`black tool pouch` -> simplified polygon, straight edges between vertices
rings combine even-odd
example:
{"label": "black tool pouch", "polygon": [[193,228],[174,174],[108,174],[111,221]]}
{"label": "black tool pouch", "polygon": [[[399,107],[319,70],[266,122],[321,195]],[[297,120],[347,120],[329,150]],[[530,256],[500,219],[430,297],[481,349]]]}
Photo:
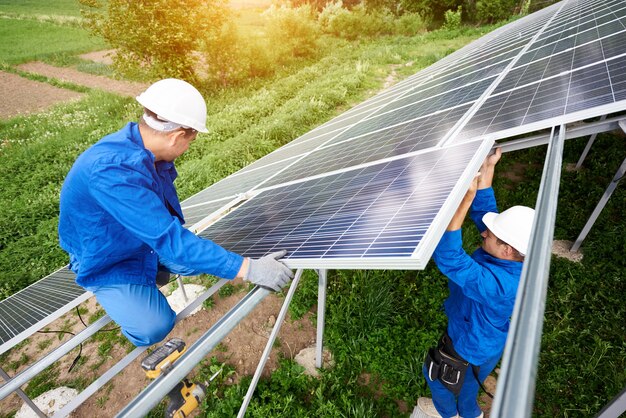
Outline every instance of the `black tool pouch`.
{"label": "black tool pouch", "polygon": [[427,373],[430,380],[438,380],[449,390],[456,396],[459,394],[465,378],[469,363],[459,356],[454,349],[449,337],[446,332],[441,338],[436,348],[431,348],[428,352],[425,363]]}

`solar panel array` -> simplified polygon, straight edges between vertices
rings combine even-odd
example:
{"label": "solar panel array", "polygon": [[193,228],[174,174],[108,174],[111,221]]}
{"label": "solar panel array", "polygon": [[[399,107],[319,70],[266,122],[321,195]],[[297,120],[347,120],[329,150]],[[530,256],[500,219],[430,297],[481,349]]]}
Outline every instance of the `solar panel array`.
{"label": "solar panel array", "polygon": [[[440,152],[459,153],[459,158],[475,168],[484,155],[481,140],[489,141],[626,109],[626,25],[626,4],[622,1],[569,1],[558,3],[499,29],[286,145],[197,195],[197,201],[210,202],[230,193],[231,198],[245,191],[252,199],[207,229],[203,235],[246,255],[259,256],[273,249],[288,249],[288,264],[293,267],[398,267],[421,268],[431,254],[420,249],[424,234],[405,239],[416,231],[409,224],[392,230],[399,242],[377,242],[373,231],[359,237],[348,224],[343,229],[322,230],[324,234],[347,234],[361,244],[352,245],[342,237],[337,241],[327,237],[318,241],[314,239],[320,219],[315,213],[324,213],[326,217],[343,216],[346,208],[333,205],[332,200],[315,200],[326,194],[317,189],[351,191],[352,195],[337,195],[348,201],[387,198],[360,189],[360,176],[368,176],[379,167],[383,178],[391,166],[410,164],[414,169],[407,172],[424,173]],[[405,203],[419,214],[438,206],[422,196],[419,207],[414,206],[415,189],[407,187],[394,190],[395,206]],[[431,228],[436,231],[429,240],[438,240],[443,227],[431,218],[413,219],[421,230]],[[455,186],[468,185],[469,175],[450,169],[449,176],[456,181]],[[447,200],[458,202],[461,191],[446,183]],[[475,155],[449,145],[475,142]],[[314,199],[318,205],[300,205],[298,194]],[[356,225],[369,216],[367,212],[350,214]],[[383,217],[392,226],[395,212],[390,209]],[[398,178],[391,176],[386,180],[409,184],[403,174]],[[285,225],[275,226],[278,218],[289,219]],[[438,201],[440,190],[432,191],[432,201]],[[424,184],[442,181],[436,175]],[[443,218],[450,218],[452,209],[446,209]],[[429,242],[423,246],[432,249],[435,245]],[[385,228],[380,233],[387,237]]]}

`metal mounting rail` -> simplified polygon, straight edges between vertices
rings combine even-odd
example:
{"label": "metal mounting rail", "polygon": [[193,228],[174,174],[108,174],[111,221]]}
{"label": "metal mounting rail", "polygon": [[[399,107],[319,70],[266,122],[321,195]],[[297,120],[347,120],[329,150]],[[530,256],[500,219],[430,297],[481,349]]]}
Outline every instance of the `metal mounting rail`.
{"label": "metal mounting rail", "polygon": [[536,213],[531,234],[530,246],[522,271],[509,333],[505,348],[500,377],[491,415],[492,417],[527,418],[531,416],[535,387],[535,383],[546,299],[553,234],[556,217],[557,202],[565,136],[565,125],[552,130],[552,139],[549,144],[536,206]]}
{"label": "metal mounting rail", "polygon": [[60,346],[43,358],[12,378],[4,385],[0,389],[0,400],[4,399],[12,393],[19,389],[22,385],[26,383],[80,344],[93,335],[111,321],[109,316],[105,315],[75,336]]}
{"label": "metal mounting rail", "polygon": [[124,417],[131,418],[144,416],[154,407],[183,379],[190,373],[192,369],[210,353],[220,341],[264,299],[271,291],[257,286],[223,316],[178,359],[169,373],[160,376],[148,385],[145,390],[136,397],[122,410],[118,413],[117,417]]}
{"label": "metal mounting rail", "polygon": [[[568,128],[565,133],[565,139],[572,139],[591,135],[594,136],[599,133],[622,129],[620,123],[624,124],[624,115],[609,119],[602,119],[598,121],[578,126]],[[551,134],[541,134],[534,136],[496,143],[495,147],[500,147],[504,153],[548,144],[551,139]]]}

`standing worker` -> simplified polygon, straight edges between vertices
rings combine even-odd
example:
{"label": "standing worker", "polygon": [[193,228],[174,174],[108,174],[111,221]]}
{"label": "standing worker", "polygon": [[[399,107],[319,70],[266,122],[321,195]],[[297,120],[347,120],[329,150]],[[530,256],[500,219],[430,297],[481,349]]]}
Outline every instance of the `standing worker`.
{"label": "standing worker", "polygon": [[[498,147],[493,155],[488,156],[463,199],[433,254],[433,258],[440,271],[449,279],[449,296],[443,304],[448,318],[447,329],[436,347],[429,350],[423,370],[433,398],[419,398],[413,417],[460,417],[467,418],[484,417],[477,401],[479,386],[495,367],[500,360],[506,341],[525,254],[527,250],[534,218],[534,209],[522,206],[515,206],[498,214],[492,183],[495,167],[501,156],[501,151]],[[483,237],[483,244],[470,256],[462,248],[461,227],[468,211]]]}
{"label": "standing worker", "polygon": [[59,229],[60,245],[70,256],[70,267],[77,275],[76,282],[87,290],[93,292],[101,306],[121,328],[123,334],[136,346],[151,345],[162,340],[174,326],[175,314],[155,284],[158,271],[189,275],[205,273],[228,279],[239,278],[279,291],[293,276],[293,272],[279,260],[286,252],[277,252],[255,260],[230,252],[209,240],[202,239],[183,227],[184,219],[174,184],[177,174],[173,161],[189,148],[199,132],[206,132],[206,104],[201,94],[189,83],[176,79],[164,79],[153,84],[136,99],[145,109],[139,123],[129,123],[119,131],[104,137],[78,157],[66,178],[61,191]]}

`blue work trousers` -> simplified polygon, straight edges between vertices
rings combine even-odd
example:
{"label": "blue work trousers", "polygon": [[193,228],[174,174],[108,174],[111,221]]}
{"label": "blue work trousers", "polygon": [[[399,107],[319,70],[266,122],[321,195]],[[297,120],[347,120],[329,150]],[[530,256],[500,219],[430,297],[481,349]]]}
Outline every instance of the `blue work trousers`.
{"label": "blue work trousers", "polygon": [[[438,380],[433,381],[429,379],[427,370],[423,366],[423,373],[430,388],[434,405],[441,416],[445,418],[454,417],[458,414],[463,418],[474,418],[479,417],[482,412],[478,404],[477,400],[479,388],[479,384],[475,377],[471,367],[467,369],[464,382],[458,397],[444,387],[442,383]],[[500,360],[501,354],[490,359],[480,366],[480,370],[478,376],[482,383],[492,371]]]}
{"label": "blue work trousers", "polygon": [[155,285],[125,284],[115,284],[113,285],[91,286],[85,288],[93,293],[97,300],[114,322],[120,325],[122,333],[136,346],[148,346],[156,343],[164,339],[174,326],[176,315],[169,305],[164,295],[159,291]]}

